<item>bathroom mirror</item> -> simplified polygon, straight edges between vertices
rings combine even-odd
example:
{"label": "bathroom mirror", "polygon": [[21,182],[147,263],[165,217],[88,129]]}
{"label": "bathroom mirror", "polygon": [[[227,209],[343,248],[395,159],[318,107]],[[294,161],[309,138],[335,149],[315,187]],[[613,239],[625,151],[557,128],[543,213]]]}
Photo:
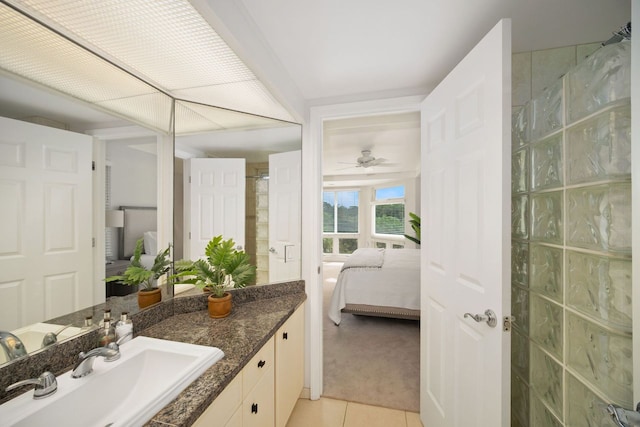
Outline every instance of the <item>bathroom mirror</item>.
{"label": "bathroom mirror", "polygon": [[[263,284],[300,279],[300,232],[301,124],[283,121],[180,100],[176,102],[174,185],[174,258],[197,259],[211,237],[221,234],[225,238],[233,238],[237,245],[245,250],[257,268],[256,284]],[[196,291],[188,285],[175,287],[176,295],[188,295]]]}
{"label": "bathroom mirror", "polygon": [[[80,332],[86,315],[101,317],[103,312],[93,307],[105,302],[107,286],[103,280],[110,261],[124,258],[118,253],[120,225],[104,217],[107,211],[113,212],[121,206],[157,206],[157,145],[171,143],[171,137],[95,108],[7,73],[0,75],[0,117],[3,131],[0,140],[1,201],[10,208],[3,210],[1,225],[3,240],[0,251],[0,330],[9,331],[21,338],[29,352],[40,350],[44,334],[50,332],[57,333],[57,340],[67,339]],[[8,361],[4,351],[0,351],[0,365]],[[77,170],[83,178],[74,181],[72,170]],[[82,311],[81,315],[65,318],[69,313]],[[136,311],[136,303],[127,305],[127,310]]]}
{"label": "bathroom mirror", "polygon": [[[172,241],[174,160],[174,126],[179,129],[179,140],[184,138],[186,157],[244,157],[247,168],[241,177],[251,185],[278,176],[281,184],[301,179],[299,163],[284,160],[284,167],[275,175],[263,169],[266,155],[300,152],[301,125],[175,99],[127,72],[113,61],[108,61],[75,43],[61,33],[31,19],[4,3],[0,3],[0,20],[8,24],[0,27],[0,114],[25,128],[42,130],[32,145],[16,130],[10,139],[5,126],[0,137],[0,167],[8,166],[1,173],[0,190],[5,206],[0,215],[3,239],[0,243],[0,330],[37,329],[33,326],[53,319],[57,331],[64,326],[81,327],[86,315],[101,319],[106,296],[104,279],[109,261],[126,260],[118,245],[122,221],[116,211],[123,205],[153,209],[152,187],[156,189],[158,249]],[[23,149],[40,147],[42,164],[60,173],[94,162],[90,187],[76,194],[74,185],[58,186],[39,183],[51,193],[38,196],[48,204],[29,210],[15,168],[25,159]],[[254,215],[274,215],[281,220],[276,235],[284,238],[270,246],[280,267],[277,272],[282,281],[299,277],[300,193],[290,189],[276,194],[280,211],[264,210],[264,196],[257,202],[262,210]],[[45,241],[40,246],[46,254],[67,255],[68,260],[47,261],[42,253],[34,257],[26,248],[27,230]],[[80,137],[83,155],[77,154],[66,146],[54,147],[52,135],[69,135],[58,128],[66,128]],[[126,296],[106,301],[116,317],[122,311],[138,310],[135,298]],[[143,192],[123,197],[112,193],[111,202],[106,198],[110,165],[113,191],[118,185]],[[47,219],[46,225],[35,231],[26,226],[32,211]],[[25,272],[41,275],[36,286],[26,286]],[[151,165],[155,156],[156,172],[140,167],[142,157]],[[47,265],[65,266],[68,261],[71,266],[55,272],[43,271]],[[263,283],[280,280],[265,276]],[[76,207],[76,201],[83,201],[83,211]],[[134,163],[125,165],[111,156]],[[75,331],[68,327],[60,338]],[[91,267],[80,272],[78,265]],[[27,295],[32,288],[35,300]],[[85,228],[73,228],[81,222]]]}

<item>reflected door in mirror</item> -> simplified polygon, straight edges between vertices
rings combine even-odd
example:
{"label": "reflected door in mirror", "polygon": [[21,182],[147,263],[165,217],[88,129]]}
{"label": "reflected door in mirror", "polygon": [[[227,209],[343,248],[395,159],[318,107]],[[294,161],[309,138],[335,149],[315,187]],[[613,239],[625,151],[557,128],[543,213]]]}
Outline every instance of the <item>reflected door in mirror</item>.
{"label": "reflected door in mirror", "polygon": [[300,279],[300,273],[301,213],[301,150],[269,155],[269,282],[275,282]]}
{"label": "reflected door in mirror", "polygon": [[206,246],[213,236],[222,235],[225,240],[231,238],[235,241],[240,250],[245,248],[245,159],[211,159],[199,158],[185,161],[184,170],[184,207],[185,232],[185,258],[194,260],[204,255]]}
{"label": "reflected door in mirror", "polygon": [[10,330],[65,314],[93,304],[92,265],[93,259],[91,239],[92,231],[92,137],[10,119],[0,118],[2,133],[0,140],[0,249],[0,329]]}

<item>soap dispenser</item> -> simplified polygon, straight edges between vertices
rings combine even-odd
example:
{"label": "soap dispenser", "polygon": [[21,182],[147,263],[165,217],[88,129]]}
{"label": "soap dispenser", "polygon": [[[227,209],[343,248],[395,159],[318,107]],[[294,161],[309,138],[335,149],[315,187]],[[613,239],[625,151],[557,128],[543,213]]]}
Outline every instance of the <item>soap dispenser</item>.
{"label": "soap dispenser", "polygon": [[111,323],[110,319],[104,319],[104,322],[99,334],[98,341],[98,346],[102,347],[106,346],[110,343],[116,341],[115,330]]}
{"label": "soap dispenser", "polygon": [[116,339],[119,345],[132,339],[133,335],[133,324],[132,320],[128,318],[128,312],[122,312],[120,319],[116,324],[115,329]]}
{"label": "soap dispenser", "polygon": [[111,309],[105,309],[103,314],[103,318],[99,323],[100,328],[104,327],[104,324],[106,320],[112,321],[111,316]]}

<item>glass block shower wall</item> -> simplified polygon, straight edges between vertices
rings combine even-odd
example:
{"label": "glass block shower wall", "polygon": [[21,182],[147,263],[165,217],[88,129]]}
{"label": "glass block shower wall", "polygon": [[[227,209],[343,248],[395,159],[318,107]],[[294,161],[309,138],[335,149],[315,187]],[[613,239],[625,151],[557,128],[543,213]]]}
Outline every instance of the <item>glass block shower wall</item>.
{"label": "glass block shower wall", "polygon": [[602,426],[613,425],[605,411],[606,404],[613,402],[625,407],[632,407],[631,278],[631,176],[630,43],[624,42],[599,49],[558,81],[513,114],[512,205],[512,313],[516,317],[512,337],[512,426]]}

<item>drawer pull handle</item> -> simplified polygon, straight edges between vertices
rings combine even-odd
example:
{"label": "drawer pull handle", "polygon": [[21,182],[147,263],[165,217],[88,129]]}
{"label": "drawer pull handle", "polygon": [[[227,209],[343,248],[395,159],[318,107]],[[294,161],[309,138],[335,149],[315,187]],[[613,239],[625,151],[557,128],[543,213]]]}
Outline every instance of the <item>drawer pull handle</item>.
{"label": "drawer pull handle", "polygon": [[261,360],[258,363],[258,368],[261,368],[265,366],[266,362],[267,361]]}
{"label": "drawer pull handle", "polygon": [[288,334],[289,333],[285,332],[283,334],[283,339],[286,340],[288,339]]}
{"label": "drawer pull handle", "polygon": [[258,405],[257,403],[253,403],[251,407],[251,413],[257,414],[258,412]]}

